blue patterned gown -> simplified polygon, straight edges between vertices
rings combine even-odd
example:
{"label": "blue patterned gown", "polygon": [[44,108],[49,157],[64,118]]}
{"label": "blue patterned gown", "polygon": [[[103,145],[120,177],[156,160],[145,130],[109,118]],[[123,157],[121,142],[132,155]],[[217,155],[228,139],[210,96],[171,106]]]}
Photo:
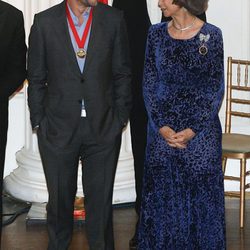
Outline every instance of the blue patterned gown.
{"label": "blue patterned gown", "polygon": [[[148,139],[146,153],[142,208],[139,231],[139,250],[225,250],[224,190],[223,185],[223,175],[221,165],[221,127],[218,114],[224,91],[223,43],[221,30],[210,24],[204,24],[198,34],[191,39],[183,40],[174,39],[168,34],[166,22],[152,26],[149,32],[146,53],[143,91],[149,119],[148,128]],[[187,149],[178,149],[170,147],[159,133],[159,128],[166,125],[178,132],[189,127],[197,134],[188,144]],[[199,48],[203,45],[208,49],[207,54],[199,54]]]}

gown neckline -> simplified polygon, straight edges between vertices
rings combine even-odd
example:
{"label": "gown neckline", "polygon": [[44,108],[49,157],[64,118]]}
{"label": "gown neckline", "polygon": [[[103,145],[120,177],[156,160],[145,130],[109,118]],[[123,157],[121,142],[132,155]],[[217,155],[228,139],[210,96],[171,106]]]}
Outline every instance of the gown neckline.
{"label": "gown neckline", "polygon": [[199,35],[207,24],[205,21],[204,23],[201,27],[199,31],[192,37],[187,39],[178,39],[171,36],[168,30],[168,26],[169,22],[166,22],[166,24],[164,28],[164,33],[173,40],[176,41],[185,41],[183,42],[187,41],[191,41],[198,37]]}

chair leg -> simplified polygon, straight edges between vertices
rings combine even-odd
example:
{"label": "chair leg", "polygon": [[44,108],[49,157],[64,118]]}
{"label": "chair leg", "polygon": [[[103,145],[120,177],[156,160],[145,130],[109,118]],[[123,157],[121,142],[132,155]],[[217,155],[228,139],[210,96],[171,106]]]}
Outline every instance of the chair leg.
{"label": "chair leg", "polygon": [[222,159],[222,169],[224,174],[225,174],[226,168],[227,159],[228,158],[224,157]]}
{"label": "chair leg", "polygon": [[245,183],[246,175],[245,177],[246,169],[246,159],[241,159],[241,163],[240,180],[240,228],[242,228],[244,227],[244,223],[245,207]]}

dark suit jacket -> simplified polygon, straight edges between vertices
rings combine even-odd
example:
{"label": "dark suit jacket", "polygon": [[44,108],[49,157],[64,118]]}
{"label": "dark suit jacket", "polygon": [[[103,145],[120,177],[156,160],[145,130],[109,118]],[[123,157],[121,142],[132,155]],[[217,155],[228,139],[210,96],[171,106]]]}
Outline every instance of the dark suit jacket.
{"label": "dark suit jacket", "polygon": [[32,126],[40,125],[40,132],[53,144],[60,147],[66,147],[71,141],[80,121],[81,109],[81,100],[84,99],[88,119],[95,138],[98,143],[112,139],[121,132],[122,128],[127,122],[131,105],[130,83],[131,79],[130,65],[127,36],[125,24],[121,12],[103,4],[98,4],[93,11],[93,19],[85,66],[83,74],[80,72],[70,38],[66,16],[65,1],[60,4],[53,7],[35,16],[34,23],[31,30],[30,39],[30,47],[28,55],[28,78],[29,82],[28,95]]}
{"label": "dark suit jacket", "polygon": [[22,12],[18,10],[12,6],[4,2],[0,1],[0,37],[1,35],[0,44],[0,98],[1,102],[6,99],[21,85],[25,79],[26,75],[26,50],[25,39],[24,24]]}
{"label": "dark suit jacket", "polygon": [[140,121],[140,116],[146,116],[144,102],[142,94],[142,81],[144,65],[144,57],[148,30],[151,25],[147,9],[147,5],[146,0],[114,0],[112,6],[123,11],[125,19],[127,26],[129,40],[132,69],[133,74],[132,75],[133,108],[132,113],[136,113],[137,120]]}

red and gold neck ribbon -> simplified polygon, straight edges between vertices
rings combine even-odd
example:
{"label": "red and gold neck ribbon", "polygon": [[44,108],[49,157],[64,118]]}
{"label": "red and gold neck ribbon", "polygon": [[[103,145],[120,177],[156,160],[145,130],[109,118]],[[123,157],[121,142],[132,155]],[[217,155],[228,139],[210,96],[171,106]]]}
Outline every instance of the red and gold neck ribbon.
{"label": "red and gold neck ribbon", "polygon": [[93,8],[91,8],[88,19],[86,25],[86,26],[83,33],[82,39],[81,40],[76,29],[72,18],[70,12],[67,2],[66,3],[66,12],[68,21],[73,34],[76,41],[79,49],[83,49],[88,35],[89,33],[90,27],[92,22],[93,14]]}

